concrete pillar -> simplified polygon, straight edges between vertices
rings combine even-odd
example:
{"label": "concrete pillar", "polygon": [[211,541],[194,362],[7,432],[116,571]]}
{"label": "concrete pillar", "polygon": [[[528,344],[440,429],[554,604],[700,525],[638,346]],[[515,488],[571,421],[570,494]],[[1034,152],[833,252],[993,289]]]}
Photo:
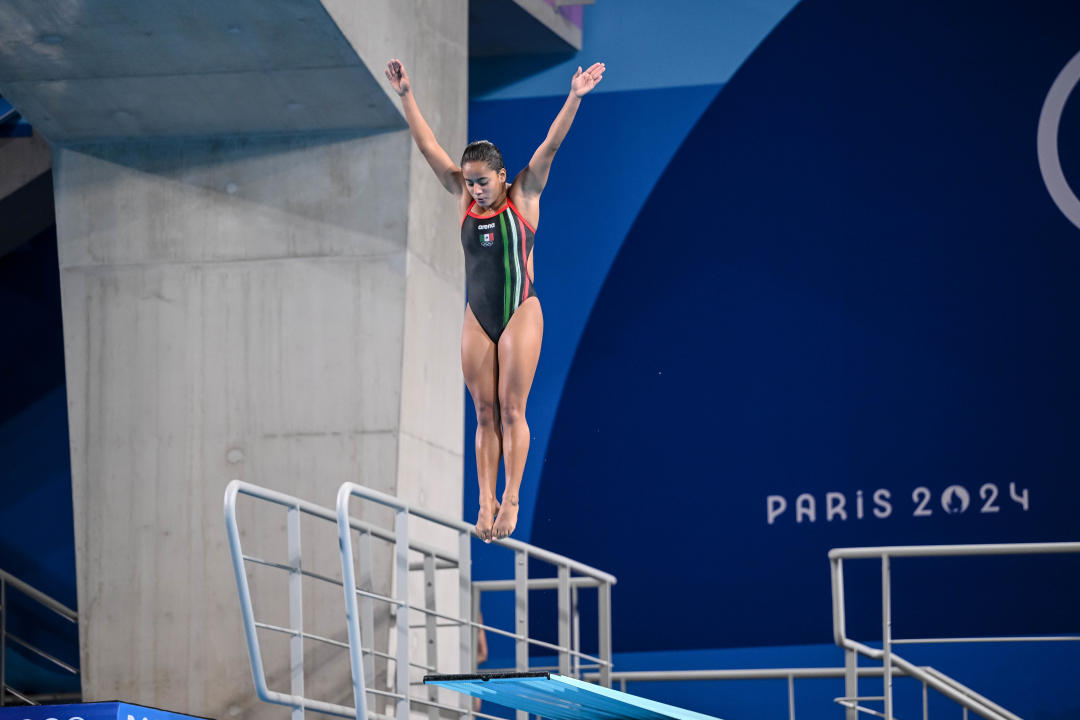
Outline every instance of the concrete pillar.
{"label": "concrete pillar", "polygon": [[[225,485],[234,476],[332,506],[337,485],[352,479],[457,517],[461,512],[463,395],[458,352],[464,285],[455,206],[416,151],[406,130],[369,135],[331,131],[53,143],[70,420],[84,697],[89,701],[116,698],[212,718],[285,717],[289,710],[255,704],[220,507]],[[466,1],[387,0],[325,7],[375,77],[391,54],[407,62],[428,120],[453,156],[466,143]],[[352,702],[345,651],[311,650],[307,694],[333,702]],[[251,554],[283,559],[285,515],[249,509],[241,520]],[[305,626],[310,632],[345,639],[341,590],[333,587],[305,595]],[[284,625],[284,574],[258,569],[251,572],[257,614]],[[333,529],[313,527],[304,536],[304,564],[317,572],[339,576]],[[265,635],[264,656],[272,689],[288,690],[287,641]],[[429,539],[456,550],[456,541],[431,530]],[[451,612],[457,603],[450,583],[440,594]]]}

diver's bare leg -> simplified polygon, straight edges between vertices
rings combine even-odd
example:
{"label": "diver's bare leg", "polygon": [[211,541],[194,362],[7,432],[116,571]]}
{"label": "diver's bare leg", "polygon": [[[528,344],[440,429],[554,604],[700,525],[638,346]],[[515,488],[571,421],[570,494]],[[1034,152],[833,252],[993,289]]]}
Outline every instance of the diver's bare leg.
{"label": "diver's bare leg", "polygon": [[475,438],[475,448],[479,494],[479,511],[476,524],[476,534],[489,543],[492,536],[492,527],[498,508],[496,500],[496,483],[500,458],[502,454],[502,439],[497,390],[498,384],[497,347],[480,326],[470,308],[466,307],[462,333],[461,352],[463,375],[473,401],[477,419],[477,428]]}
{"label": "diver's bare leg", "polygon": [[526,404],[533,381],[541,347],[543,331],[543,316],[537,298],[528,298],[515,312],[500,338],[498,346],[498,386],[499,410],[502,426],[503,450],[506,483],[499,512],[493,527],[494,538],[508,537],[517,525],[519,492],[530,443],[530,432],[525,417]]}

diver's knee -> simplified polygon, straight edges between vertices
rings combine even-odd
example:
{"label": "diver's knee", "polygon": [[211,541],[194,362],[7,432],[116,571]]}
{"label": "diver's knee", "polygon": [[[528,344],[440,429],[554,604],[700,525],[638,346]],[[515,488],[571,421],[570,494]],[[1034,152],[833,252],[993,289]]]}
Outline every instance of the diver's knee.
{"label": "diver's knee", "polygon": [[478,426],[482,428],[498,427],[500,420],[499,415],[499,411],[494,402],[476,402],[475,407]]}
{"label": "diver's knee", "polygon": [[504,427],[512,427],[518,425],[526,425],[525,414],[525,403],[510,400],[501,405],[501,422]]}

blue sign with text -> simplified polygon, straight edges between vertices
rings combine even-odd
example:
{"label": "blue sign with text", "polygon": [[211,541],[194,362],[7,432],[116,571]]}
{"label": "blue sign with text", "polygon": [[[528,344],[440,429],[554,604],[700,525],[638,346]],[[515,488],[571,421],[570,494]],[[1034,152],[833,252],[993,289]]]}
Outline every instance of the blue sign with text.
{"label": "blue sign with text", "polygon": [[122,702],[100,702],[94,703],[8,707],[0,707],[0,720],[186,720],[195,717]]}

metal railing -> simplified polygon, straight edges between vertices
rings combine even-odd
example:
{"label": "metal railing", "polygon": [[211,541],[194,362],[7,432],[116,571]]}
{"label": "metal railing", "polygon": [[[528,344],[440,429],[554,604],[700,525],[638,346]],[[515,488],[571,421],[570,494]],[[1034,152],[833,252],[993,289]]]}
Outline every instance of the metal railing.
{"label": "metal railing", "polygon": [[[464,718],[495,718],[472,710],[471,700],[463,695],[458,706],[439,703],[435,688],[428,685],[415,694],[411,669],[438,673],[436,639],[440,628],[458,628],[457,657],[460,672],[475,671],[475,650],[479,630],[514,639],[516,671],[546,669],[611,686],[614,680],[625,690],[627,683],[685,680],[787,679],[789,719],[795,718],[795,679],[844,677],[845,695],[835,700],[846,707],[849,720],[864,712],[892,720],[892,678],[903,675],[922,682],[923,718],[928,716],[928,689],[933,688],[946,697],[989,720],[1020,720],[1016,715],[937,670],[908,662],[893,651],[892,646],[903,643],[1080,640],[1080,636],[1062,635],[1033,637],[909,639],[892,638],[890,557],[1080,553],[1080,543],[1041,543],[998,545],[918,546],[835,549],[831,551],[834,640],[846,653],[843,668],[792,668],[643,672],[612,672],[610,602],[614,576],[556,554],[510,539],[495,542],[514,553],[514,579],[471,581],[471,525],[411,506],[397,498],[348,482],[339,489],[335,511],[281,493],[233,480],[225,493],[225,514],[256,692],[264,701],[293,707],[293,720],[301,720],[306,709],[343,717],[408,720],[414,706],[426,707],[431,720],[446,712]],[[878,557],[882,562],[883,643],[880,650],[846,637],[843,560]],[[243,555],[234,507],[239,493],[278,504],[287,510],[288,561],[278,562]],[[349,650],[354,707],[309,699],[304,695],[303,640],[327,643]],[[344,589],[348,643],[304,632],[301,585],[304,577],[333,584]],[[255,621],[244,563],[254,563],[289,572],[289,626],[283,627]],[[341,580],[302,568],[299,543],[301,514],[336,523],[341,562]],[[271,691],[267,685],[257,637],[258,628],[290,635],[290,693]],[[529,637],[529,592],[555,589],[558,594],[558,644]],[[578,593],[581,588],[597,589],[599,623],[597,656],[581,652]],[[482,593],[514,592],[514,629],[508,630],[480,622],[476,616]],[[381,594],[373,591],[373,540],[391,542],[393,593]],[[411,519],[423,520],[456,534],[456,551],[425,544],[410,537]],[[434,582],[438,570],[457,573],[458,616],[436,610]],[[394,617],[394,653],[374,649],[375,602],[388,604]],[[393,512],[392,529],[362,521],[350,514],[350,502],[358,498]],[[394,686],[384,690],[372,687],[376,657],[395,663]],[[883,677],[884,692],[880,697],[859,697],[858,677]],[[554,651],[558,663],[548,668],[529,667],[530,646]],[[410,630],[425,630],[427,653],[424,663],[410,656]],[[556,577],[529,578],[529,557],[556,565]],[[395,704],[394,719],[368,710],[370,695]],[[410,573],[423,572],[424,600],[414,602],[410,597]],[[881,667],[858,667],[858,654],[882,661]],[[858,704],[869,699],[884,702],[884,713]]]}
{"label": "metal railing", "polygon": [[24,692],[10,686],[7,682],[7,650],[9,641],[69,673],[79,676],[79,669],[42,650],[31,643],[13,634],[8,630],[9,590],[21,593],[35,603],[56,614],[66,621],[77,625],[78,619],[77,613],[51,597],[3,570],[0,570],[0,707],[5,705],[9,694],[23,703],[29,705],[39,704],[39,700]]}
{"label": "metal railing", "polygon": [[[618,684],[620,691],[627,692],[627,683],[634,682],[715,681],[750,680],[786,680],[788,716],[789,720],[796,720],[795,701],[795,679],[844,678],[847,670],[843,667],[811,667],[803,668],[726,669],[683,670],[661,671],[623,671],[610,673],[612,681]],[[878,667],[857,668],[858,677],[882,677],[885,669]],[[585,673],[584,680],[598,680],[598,673]],[[904,671],[898,671],[898,675],[906,675]]]}
{"label": "metal railing", "polygon": [[[928,720],[928,690],[932,687],[961,704],[964,719],[970,710],[993,720],[1018,720],[1017,716],[932,667],[913,665],[891,651],[891,646],[899,644],[1080,641],[1080,635],[1023,636],[951,638],[891,638],[891,620],[882,623],[886,638],[881,651],[845,638],[843,559],[883,558],[883,613],[885,618],[891,618],[890,581],[887,557],[1068,553],[1080,552],[1080,543],[1041,543],[1033,544],[930,546],[909,546],[838,549],[829,552],[833,568],[833,610],[837,644],[845,651],[845,667],[739,669],[722,669],[612,672],[609,678],[625,692],[629,683],[688,681],[787,680],[788,720],[795,720],[795,679],[845,678],[845,695],[834,700],[845,707],[848,720],[852,720],[861,712],[884,718],[892,712],[891,681],[892,677],[913,677],[922,684],[922,717]],[[862,697],[857,695],[857,680],[881,677],[886,684],[886,692],[882,696]],[[886,647],[892,660],[875,667],[859,667],[855,658],[858,653],[883,660]],[[870,700],[889,703],[887,713],[861,706],[857,702]],[[600,673],[592,672],[583,674],[583,679],[597,681]]]}
{"label": "metal railing", "polygon": [[[892,646],[899,644],[930,643],[1064,641],[1080,640],[1080,636],[1070,635],[1043,636],[897,639],[892,636],[892,614],[890,557],[953,557],[957,556],[1080,553],[1080,542],[1034,543],[872,547],[833,549],[829,554],[832,578],[832,603],[835,643],[845,651],[845,696],[835,700],[847,708],[847,720],[854,720],[859,711],[893,720],[892,677],[901,671],[923,682],[923,715],[927,716],[926,687],[930,687],[963,706],[965,714],[969,710],[988,720],[1020,720],[1018,716],[950,677],[931,668],[918,667],[896,654]],[[843,563],[844,559],[879,559],[881,563],[882,615],[882,649],[877,649],[847,638],[846,630]],[[883,695],[879,697],[859,697],[857,688],[857,655],[881,661],[883,673]],[[881,701],[884,705],[883,713],[861,706],[859,702],[867,700]]]}
{"label": "metal railing", "polygon": [[[509,538],[494,543],[515,553],[514,580],[473,582],[471,578],[471,540],[474,526],[412,506],[394,497],[349,482],[338,491],[336,511],[272,490],[236,480],[228,484],[225,495],[225,519],[256,693],[262,701],[291,707],[293,720],[302,720],[306,709],[342,717],[389,719],[369,709],[370,695],[396,704],[396,720],[407,720],[414,705],[425,707],[433,720],[443,711],[463,717],[493,717],[473,711],[471,699],[462,696],[459,707],[439,703],[435,686],[423,687],[414,694],[411,669],[437,673],[439,628],[458,627],[457,653],[460,672],[475,671],[475,649],[479,630],[515,640],[516,670],[529,670],[529,647],[544,647],[559,655],[558,671],[572,675],[590,667],[600,669],[601,680],[610,686],[611,658],[610,607],[613,576],[563,556]],[[281,562],[244,555],[236,515],[236,504],[239,494],[266,501],[285,508],[288,558]],[[349,650],[354,702],[353,708],[304,696],[304,639]],[[303,626],[302,583],[305,578],[343,588],[348,643],[306,632]],[[246,570],[247,562],[289,573],[289,626],[256,622]],[[341,561],[340,579],[306,570],[301,560],[300,529],[301,515],[336,523]],[[259,629],[289,635],[290,693],[269,689],[258,638]],[[528,599],[530,590],[557,589],[559,641],[556,645],[528,636]],[[577,590],[583,587],[597,587],[599,618],[598,657],[581,653],[577,617]],[[481,593],[513,590],[515,597],[515,627],[507,630],[480,622],[476,617]],[[393,592],[387,595],[376,592],[373,575],[373,544],[377,539],[391,544]],[[456,551],[416,541],[409,535],[412,517],[457,534]],[[457,575],[458,615],[438,611],[435,606],[435,578],[438,571],[451,570]],[[389,605],[396,641],[393,654],[375,649],[375,602]],[[352,499],[370,502],[394,512],[392,529],[360,520],[349,513]],[[385,689],[372,687],[376,658],[395,663],[394,687]],[[424,629],[427,652],[424,663],[410,656],[410,629]],[[529,557],[555,565],[556,578],[528,578]],[[413,602],[409,595],[410,573],[423,572],[424,602]],[[421,624],[412,624],[411,614],[419,617]],[[354,533],[360,562],[356,564]]]}
{"label": "metal railing", "polygon": [[[433,642],[439,618],[459,627],[460,668],[475,668],[476,633],[482,628],[487,632],[512,638],[515,642],[515,668],[520,671],[529,670],[529,646],[543,647],[558,653],[560,674],[571,675],[571,658],[590,660],[601,668],[601,682],[610,687],[611,654],[610,611],[611,587],[616,581],[614,576],[563,556],[509,538],[495,542],[515,554],[515,575],[512,586],[497,582],[477,583],[475,593],[513,589],[515,596],[515,630],[511,632],[478,622],[474,609],[471,570],[471,541],[474,530],[472,525],[409,505],[397,498],[353,483],[344,483],[338,491],[337,512],[343,576],[346,587],[356,587],[353,573],[354,561],[349,521],[349,502],[356,497],[394,510],[396,541],[394,554],[397,579],[394,598],[371,598],[369,593],[346,593],[346,609],[355,700],[358,716],[363,718],[366,711],[366,691],[364,675],[371,672],[365,667],[361,649],[361,611],[366,624],[371,622],[371,600],[380,599],[398,605],[397,642],[397,693],[387,694],[397,698],[397,720],[408,720],[411,702],[418,702],[402,689],[409,686],[409,663],[408,623],[400,620],[401,611],[417,610],[424,615],[428,639],[429,666],[434,653]],[[409,517],[419,518],[457,533],[458,557],[459,618],[438,613],[431,607],[418,607],[410,604],[407,577],[409,566]],[[579,587],[586,584],[598,587],[599,637],[599,658],[583,654],[571,636],[571,585],[576,579]],[[554,587],[558,592],[558,645],[529,637],[528,630],[528,600],[530,591]],[[528,578],[528,565],[531,557],[557,567],[557,578],[553,580]],[[437,688],[429,686],[427,699],[420,702],[434,709]],[[460,712],[465,716],[471,712],[471,699],[462,695]],[[424,562],[433,574],[437,557],[426,552]],[[361,610],[358,596],[364,598],[365,609]],[[528,714],[518,711],[519,719]],[[575,571],[581,578],[571,578]]]}

